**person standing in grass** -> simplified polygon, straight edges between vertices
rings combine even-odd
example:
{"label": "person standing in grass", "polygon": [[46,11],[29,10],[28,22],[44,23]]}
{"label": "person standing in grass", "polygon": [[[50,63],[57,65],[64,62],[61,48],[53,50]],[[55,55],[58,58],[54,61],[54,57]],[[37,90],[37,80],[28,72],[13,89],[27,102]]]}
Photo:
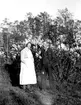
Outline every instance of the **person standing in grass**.
{"label": "person standing in grass", "polygon": [[31,51],[31,44],[29,41],[26,45],[26,46],[21,52],[21,63],[20,76],[20,84],[23,88],[24,89],[28,88],[29,90],[30,86],[30,85],[35,84],[37,83],[36,72],[35,71],[34,60],[33,55]]}

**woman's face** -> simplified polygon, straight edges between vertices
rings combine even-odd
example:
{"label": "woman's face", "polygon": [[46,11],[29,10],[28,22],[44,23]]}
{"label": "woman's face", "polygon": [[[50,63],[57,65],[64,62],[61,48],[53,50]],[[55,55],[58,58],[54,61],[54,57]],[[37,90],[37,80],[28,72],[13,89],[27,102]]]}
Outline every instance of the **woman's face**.
{"label": "woman's face", "polygon": [[30,49],[31,47],[31,42],[30,44],[29,42],[27,47]]}

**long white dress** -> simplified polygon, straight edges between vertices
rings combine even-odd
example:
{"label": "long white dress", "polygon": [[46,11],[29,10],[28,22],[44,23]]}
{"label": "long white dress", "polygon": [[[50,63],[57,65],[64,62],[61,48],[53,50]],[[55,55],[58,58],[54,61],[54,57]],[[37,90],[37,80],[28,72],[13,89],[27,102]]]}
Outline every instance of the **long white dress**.
{"label": "long white dress", "polygon": [[38,83],[37,82],[36,73],[35,71],[34,60],[31,50],[26,47],[27,48],[24,48],[21,52],[21,64],[20,77],[20,85],[34,84]]}

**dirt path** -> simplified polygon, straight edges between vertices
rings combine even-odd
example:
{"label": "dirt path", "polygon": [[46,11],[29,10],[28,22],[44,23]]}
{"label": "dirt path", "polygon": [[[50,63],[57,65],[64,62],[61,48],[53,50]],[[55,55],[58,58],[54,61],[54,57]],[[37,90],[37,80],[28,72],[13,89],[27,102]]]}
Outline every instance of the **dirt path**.
{"label": "dirt path", "polygon": [[36,96],[37,94],[38,100],[42,103],[40,104],[47,105],[52,105],[54,101],[54,96],[48,92],[44,90],[41,91],[37,90],[35,92]]}

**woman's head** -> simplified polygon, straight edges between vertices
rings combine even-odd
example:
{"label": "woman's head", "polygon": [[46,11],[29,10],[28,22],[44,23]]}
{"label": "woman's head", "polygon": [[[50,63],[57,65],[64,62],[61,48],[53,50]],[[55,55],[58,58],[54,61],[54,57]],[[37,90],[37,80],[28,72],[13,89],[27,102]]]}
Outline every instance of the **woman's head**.
{"label": "woman's head", "polygon": [[29,42],[26,44],[26,48],[27,46],[30,50],[31,46],[31,42]]}

